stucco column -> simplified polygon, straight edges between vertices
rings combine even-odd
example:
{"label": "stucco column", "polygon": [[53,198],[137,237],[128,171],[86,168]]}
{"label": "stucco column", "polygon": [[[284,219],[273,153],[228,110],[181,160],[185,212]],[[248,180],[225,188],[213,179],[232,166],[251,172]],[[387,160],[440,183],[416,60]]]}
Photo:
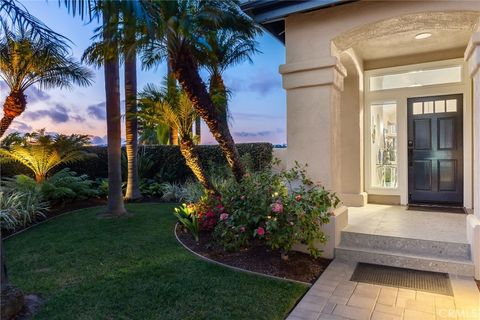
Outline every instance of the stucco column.
{"label": "stucco column", "polygon": [[475,278],[480,280],[480,31],[473,34],[465,53],[465,59],[468,63],[469,69],[469,73],[473,80],[473,141],[474,149],[473,170],[474,186],[473,184],[474,194],[473,201],[474,213],[467,217],[467,236],[471,246],[472,257],[476,267],[475,274]]}
{"label": "stucco column", "polygon": [[[321,59],[291,63],[280,66],[280,72],[283,76],[283,86],[287,93],[287,149],[286,164],[287,168],[293,167],[297,161],[302,165],[308,164],[307,173],[314,182],[319,183],[328,189],[338,192],[341,180],[340,169],[340,128],[339,121],[341,101],[341,92],[343,88],[343,80],[346,75],[346,70],[333,56]],[[344,205],[335,210],[330,222],[322,228],[329,239],[328,243],[323,246],[319,244],[319,248],[323,250],[323,257],[333,258],[335,247],[339,244],[341,231],[348,223],[348,210]],[[296,245],[295,250],[306,250],[300,245]]]}
{"label": "stucco column", "polygon": [[287,167],[292,167],[297,160],[300,164],[308,164],[308,173],[310,178],[331,190],[338,191],[340,176],[339,160],[340,155],[339,140],[339,117],[341,90],[343,90],[343,80],[346,75],[345,69],[334,56],[321,59],[291,63],[281,65],[279,70],[283,77],[283,86],[287,93]]}

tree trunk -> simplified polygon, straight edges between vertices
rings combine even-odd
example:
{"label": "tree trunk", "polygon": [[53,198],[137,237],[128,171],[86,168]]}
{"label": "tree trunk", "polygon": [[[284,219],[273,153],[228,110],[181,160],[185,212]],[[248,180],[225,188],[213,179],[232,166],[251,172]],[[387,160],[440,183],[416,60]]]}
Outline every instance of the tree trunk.
{"label": "tree trunk", "polygon": [[12,91],[7,97],[4,103],[3,107],[4,115],[0,122],[0,138],[3,136],[15,118],[22,114],[26,107],[26,98],[22,91]]}
{"label": "tree trunk", "polygon": [[170,130],[170,144],[173,145],[179,145],[179,139],[178,137],[179,133],[177,128],[173,127],[171,127]]}
{"label": "tree trunk", "polygon": [[201,117],[197,116],[195,120],[195,134],[198,140],[198,144],[201,144]]}
{"label": "tree trunk", "polygon": [[219,72],[216,72],[211,75],[210,80],[209,86],[210,96],[216,97],[214,101],[221,118],[225,123],[228,127],[228,100],[226,88],[222,77]]}
{"label": "tree trunk", "polygon": [[184,49],[175,59],[170,58],[170,62],[176,78],[180,83],[188,95],[194,105],[195,109],[205,122],[209,128],[219,145],[236,180],[240,182],[245,174],[244,167],[240,160],[239,154],[227,125],[221,118],[214,105],[204,83],[199,75],[198,67],[191,54],[188,50]]}
{"label": "tree trunk", "polygon": [[[113,53],[109,53],[105,55],[104,67],[106,102],[107,136],[108,170],[108,199],[106,216],[122,216],[126,215],[126,211],[124,207],[122,188],[121,163],[121,122],[120,101],[119,78],[119,70],[118,51],[112,48]],[[108,10],[103,10],[103,17],[105,26],[109,23],[110,17]],[[104,39],[111,39],[111,32],[109,28],[104,29]]]}
{"label": "tree trunk", "polygon": [[201,163],[200,158],[194,144],[193,140],[189,136],[181,139],[179,147],[182,154],[186,161],[187,166],[191,169],[195,176],[203,187],[209,192],[215,195],[217,192],[205,173],[204,169]]}
{"label": "tree trunk", "polygon": [[[172,99],[175,89],[176,91],[176,87],[175,78],[172,72],[171,66],[167,63],[167,96]],[[177,128],[175,127],[170,127],[170,145],[179,145],[179,133]]]}
{"label": "tree trunk", "polygon": [[135,200],[141,198],[141,194],[139,188],[138,165],[138,156],[137,152],[138,148],[137,97],[137,84],[136,61],[136,53],[132,53],[125,57],[124,75],[125,85],[125,117],[126,139],[127,171],[127,185],[125,199],[130,200]]}

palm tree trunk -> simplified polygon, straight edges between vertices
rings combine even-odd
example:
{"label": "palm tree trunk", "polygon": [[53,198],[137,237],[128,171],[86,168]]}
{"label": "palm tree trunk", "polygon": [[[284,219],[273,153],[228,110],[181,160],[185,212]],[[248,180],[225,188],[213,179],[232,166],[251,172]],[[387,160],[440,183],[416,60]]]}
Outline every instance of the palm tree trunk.
{"label": "palm tree trunk", "polygon": [[195,120],[195,134],[198,140],[198,144],[201,144],[201,117],[197,116]]}
{"label": "palm tree trunk", "polygon": [[[176,88],[175,78],[172,72],[171,66],[167,63],[167,96],[172,98],[173,92]],[[177,128],[173,126],[174,127],[170,127],[170,144],[173,145],[179,145],[179,133]],[[170,53],[167,54],[170,55]]]}
{"label": "palm tree trunk", "polygon": [[15,118],[22,114],[26,107],[26,98],[22,91],[12,91],[7,97],[4,103],[3,107],[4,115],[0,122],[0,138],[3,136]]}
{"label": "palm tree trunk", "polygon": [[130,200],[135,200],[141,198],[141,194],[139,188],[138,165],[138,157],[137,153],[138,147],[138,137],[137,106],[137,85],[136,62],[136,53],[132,53],[125,57],[124,75],[125,83],[125,112],[126,144],[127,166],[127,185],[125,199]]}
{"label": "palm tree trunk", "polygon": [[180,150],[182,154],[186,161],[187,166],[191,169],[193,173],[203,187],[209,192],[213,194],[217,194],[216,190],[208,178],[201,163],[200,158],[194,144],[193,140],[189,137],[183,137],[180,142]]}
{"label": "palm tree trunk", "polygon": [[184,49],[175,59],[170,59],[170,63],[174,72],[175,76],[189,96],[194,105],[195,109],[205,122],[209,128],[219,145],[236,180],[240,182],[245,174],[244,167],[240,160],[239,154],[229,130],[228,126],[221,118],[210,96],[202,79],[200,78],[197,65],[188,49]]}
{"label": "palm tree trunk", "polygon": [[217,109],[220,114],[223,121],[228,125],[228,100],[226,88],[222,77],[219,72],[215,72],[210,76],[209,91],[211,96],[217,96],[216,103]]}
{"label": "palm tree trunk", "polygon": [[[122,216],[126,215],[126,211],[124,207],[122,188],[121,165],[121,122],[120,101],[119,78],[119,70],[118,51],[112,48],[112,52],[105,54],[104,71],[105,81],[106,103],[107,135],[108,171],[108,199],[106,216]],[[104,26],[110,23],[110,15],[107,9],[103,11]],[[111,29],[104,27],[104,39],[111,39]]]}

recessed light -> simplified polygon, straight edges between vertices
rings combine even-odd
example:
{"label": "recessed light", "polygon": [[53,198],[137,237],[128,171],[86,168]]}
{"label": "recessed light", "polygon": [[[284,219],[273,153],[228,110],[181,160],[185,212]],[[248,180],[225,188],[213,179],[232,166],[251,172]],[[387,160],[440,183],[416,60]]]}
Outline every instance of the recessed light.
{"label": "recessed light", "polygon": [[415,39],[419,40],[424,39],[426,39],[432,36],[432,34],[430,33],[419,33],[421,34],[417,34],[415,37]]}

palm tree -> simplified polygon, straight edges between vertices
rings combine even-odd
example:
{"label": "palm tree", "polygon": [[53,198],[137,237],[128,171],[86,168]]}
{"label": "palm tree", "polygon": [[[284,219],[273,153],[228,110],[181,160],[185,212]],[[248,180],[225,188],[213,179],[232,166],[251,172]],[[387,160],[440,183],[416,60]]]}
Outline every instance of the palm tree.
{"label": "palm tree", "polygon": [[146,88],[151,92],[155,90],[157,93],[154,95],[159,99],[148,104],[152,107],[147,115],[142,115],[153,123],[161,123],[171,128],[175,128],[179,135],[179,144],[180,150],[187,164],[203,187],[208,191],[216,194],[216,190],[208,178],[200,160],[193,137],[192,127],[197,116],[195,110],[194,106],[187,94],[183,91],[176,88],[168,87],[163,89],[159,89],[151,85]]}
{"label": "palm tree", "polygon": [[156,121],[156,104],[164,99],[164,95],[163,90],[152,84],[147,84],[141,93],[140,93],[138,117],[140,129],[140,139],[143,144],[160,144],[165,145],[170,144],[170,127],[162,122]]}
{"label": "palm tree", "polygon": [[251,37],[258,32],[251,19],[243,13],[239,7],[239,2],[235,0],[220,1],[210,0],[200,1],[192,0],[178,1],[164,1],[155,3],[153,15],[157,15],[159,19],[155,19],[157,32],[157,38],[145,52],[143,61],[146,67],[157,65],[162,59],[168,58],[168,64],[173,74],[194,104],[195,109],[205,122],[220,146],[237,181],[241,180],[245,174],[245,170],[240,160],[239,154],[229,130],[228,125],[222,118],[204,83],[199,74],[199,52],[206,49],[206,38],[208,34],[221,30],[227,30],[235,33],[244,34]]}
{"label": "palm tree", "polygon": [[127,186],[125,195],[125,199],[130,200],[135,200],[141,198],[139,185],[138,166],[138,131],[137,108],[137,68],[136,64],[137,52],[136,40],[137,26],[135,18],[135,12],[131,11],[123,14],[124,26],[124,45],[125,49],[123,50],[124,60],[125,101],[125,121],[126,135],[127,173]]}
{"label": "palm tree", "polygon": [[[0,0],[0,38],[4,37],[5,31],[9,29],[9,24],[16,26],[20,26],[24,29],[30,30],[33,39],[55,43],[60,46],[67,46],[66,42],[66,38],[54,32],[33,16],[14,0]],[[0,272],[0,286],[2,305],[1,318],[10,318],[16,315],[23,307],[23,294],[21,290],[11,284],[8,278],[3,240],[2,238],[0,241],[0,257],[1,261]]]}
{"label": "palm tree", "polygon": [[118,12],[114,6],[105,6],[102,13],[104,26],[109,26],[103,28],[103,59],[104,68],[107,118],[107,142],[108,164],[108,199],[106,216],[118,217],[127,215],[124,205],[122,190],[121,163],[121,124],[120,99],[119,76],[119,59],[118,44],[115,39],[117,31],[116,27],[118,24]]}
{"label": "palm tree", "polygon": [[22,139],[18,139],[7,148],[0,148],[0,163],[17,162],[25,166],[31,170],[35,177],[36,182],[40,183],[44,182],[48,174],[55,168],[61,165],[70,164],[96,155],[84,151],[83,147],[89,143],[89,137],[85,135],[79,135],[75,134],[68,136],[60,134],[55,136],[38,134],[34,141],[27,141],[26,138]]}
{"label": "palm tree", "polygon": [[202,55],[200,59],[203,67],[208,71],[210,76],[209,83],[209,91],[212,98],[225,122],[228,120],[228,93],[223,78],[223,73],[230,67],[247,60],[252,63],[251,55],[260,52],[255,48],[258,44],[251,36],[243,33],[237,33],[226,30],[220,30],[222,31],[210,33],[207,37],[208,49],[201,52]]}
{"label": "palm tree", "polygon": [[14,119],[23,113],[28,103],[24,91],[33,85],[37,85],[44,89],[48,89],[57,87],[64,88],[71,88],[73,84],[87,86],[91,84],[93,76],[92,72],[79,64],[72,58],[67,56],[67,47],[62,46],[55,42],[33,39],[33,30],[20,27],[13,31],[6,29],[4,36],[0,41],[0,78],[6,83],[10,90],[3,106],[4,115],[0,122],[0,138],[4,134]]}

